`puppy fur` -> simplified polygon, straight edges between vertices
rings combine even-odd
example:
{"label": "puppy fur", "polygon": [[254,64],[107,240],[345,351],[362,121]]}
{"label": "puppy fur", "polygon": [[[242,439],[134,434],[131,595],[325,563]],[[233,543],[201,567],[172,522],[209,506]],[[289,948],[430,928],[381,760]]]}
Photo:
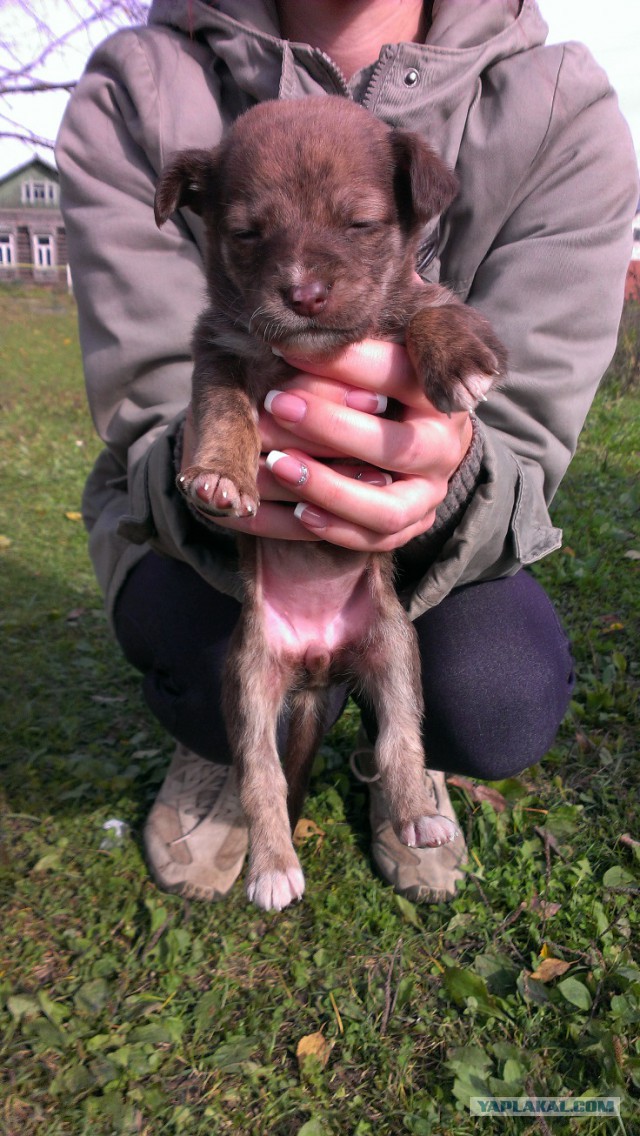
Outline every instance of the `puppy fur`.
{"label": "puppy fur", "polygon": [[[179,474],[177,485],[189,503],[213,515],[252,516],[259,507],[257,477],[260,447],[256,413],[267,392],[293,373],[274,351],[323,360],[367,336],[404,342],[426,394],[440,411],[471,410],[505,368],[505,352],[486,320],[439,285],[422,283],[415,275],[416,252],[425,228],[447,208],[458,190],[455,177],[418,135],[389,128],[362,108],[341,96],[261,103],[239,118],[216,149],[181,151],[160,174],[154,213],[160,227],[176,209],[189,208],[202,216],[206,231],[208,304],[194,327],[193,413],[197,442],[192,465]],[[358,553],[325,543],[275,541],[241,536],[239,546],[246,599],[229,653],[223,707],[250,835],[247,895],[261,908],[279,910],[303,895],[304,879],[291,834],[302,807],[311,763],[322,734],[323,710],[330,684],[346,680],[372,702],[377,719],[376,761],[395,833],[408,846],[435,846],[455,839],[456,825],[436,813],[425,791],[420,664],[414,630],[394,591],[391,555]],[[275,740],[278,719],[285,709],[290,713],[289,738],[282,763]]]}

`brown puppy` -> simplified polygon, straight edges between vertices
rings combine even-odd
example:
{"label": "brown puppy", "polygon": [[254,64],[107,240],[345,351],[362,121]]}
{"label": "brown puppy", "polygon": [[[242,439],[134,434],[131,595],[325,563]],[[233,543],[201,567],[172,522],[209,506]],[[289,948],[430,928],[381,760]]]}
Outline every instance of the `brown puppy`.
{"label": "brown puppy", "polygon": [[[485,320],[440,286],[420,283],[414,275],[416,252],[424,227],[447,207],[458,189],[455,178],[417,135],[391,129],[347,99],[329,96],[261,104],[239,118],[217,149],[181,151],[163,172],[156,192],[155,219],[161,226],[176,209],[187,206],[203,217],[207,235],[209,305],[197,322],[193,342],[193,413],[198,442],[192,466],[181,473],[177,483],[189,502],[216,515],[251,516],[259,506],[256,482],[260,449],[256,410],[269,390],[293,372],[272,350],[325,359],[349,344],[370,336],[404,341],[428,397],[440,410],[471,409],[504,366],[504,351]],[[322,710],[329,684],[347,679],[372,700],[379,727],[376,758],[394,829],[408,846],[439,845],[455,838],[455,824],[435,812],[424,790],[420,666],[414,630],[392,587],[392,557],[353,552],[327,543],[292,542],[242,537],[239,542],[246,598],[230,652],[226,675],[225,720],[240,779],[241,800],[250,829],[249,898],[264,909],[281,909],[304,892],[304,879],[290,836],[304,798],[310,765],[321,735]],[[291,721],[283,772],[276,744],[276,723],[286,703]]]}

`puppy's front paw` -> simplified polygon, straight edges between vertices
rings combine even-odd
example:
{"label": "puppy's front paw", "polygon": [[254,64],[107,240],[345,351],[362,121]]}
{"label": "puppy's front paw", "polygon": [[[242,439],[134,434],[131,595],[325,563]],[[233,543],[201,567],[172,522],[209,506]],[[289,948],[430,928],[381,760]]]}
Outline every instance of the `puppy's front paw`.
{"label": "puppy's front paw", "polygon": [[458,410],[473,411],[479,403],[486,400],[488,391],[492,388],[496,375],[489,376],[484,374],[473,375],[469,374],[462,378],[453,380],[449,391],[439,408],[448,412]]}
{"label": "puppy's front paw", "polygon": [[423,815],[404,825],[398,835],[402,843],[410,847],[433,847],[451,843],[460,833],[456,824],[440,814],[431,816]]}
{"label": "puppy's front paw", "polygon": [[305,884],[303,873],[299,865],[285,870],[277,870],[263,871],[249,877],[246,888],[248,899],[261,909],[280,911],[295,900],[300,900],[304,892]]}
{"label": "puppy's front paw", "polygon": [[259,502],[256,484],[241,485],[239,479],[234,480],[222,474],[219,470],[198,466],[193,466],[179,473],[176,482],[177,486],[191,504],[197,508],[218,516],[231,515],[238,517],[248,517],[256,514]]}
{"label": "puppy's front paw", "polygon": [[459,411],[473,411],[479,402],[486,401],[487,394],[497,380],[500,372],[500,359],[476,335],[467,335],[459,341],[448,357],[429,359],[424,368],[425,394],[439,411],[448,414]]}
{"label": "puppy's front paw", "polygon": [[505,371],[507,359],[505,350],[485,318],[472,308],[459,304],[450,303],[427,308],[420,311],[409,324],[406,334],[406,347],[417,374],[422,381],[427,397],[440,412],[448,414],[457,411],[470,411],[486,398],[487,392]]}

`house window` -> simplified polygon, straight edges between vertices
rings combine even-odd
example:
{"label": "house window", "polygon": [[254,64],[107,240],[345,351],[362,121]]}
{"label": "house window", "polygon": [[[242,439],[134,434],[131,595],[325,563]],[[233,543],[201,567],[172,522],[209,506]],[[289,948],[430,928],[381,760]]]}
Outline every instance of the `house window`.
{"label": "house window", "polygon": [[22,198],[23,204],[39,206],[44,205],[53,205],[57,204],[58,196],[58,186],[53,182],[46,179],[42,180],[25,180],[22,184]]}
{"label": "house window", "polygon": [[53,267],[55,263],[54,251],[54,238],[51,236],[34,236],[34,268],[45,269]]}
{"label": "house window", "polygon": [[0,234],[0,268],[4,268],[11,267],[14,263],[13,237],[9,234]]}

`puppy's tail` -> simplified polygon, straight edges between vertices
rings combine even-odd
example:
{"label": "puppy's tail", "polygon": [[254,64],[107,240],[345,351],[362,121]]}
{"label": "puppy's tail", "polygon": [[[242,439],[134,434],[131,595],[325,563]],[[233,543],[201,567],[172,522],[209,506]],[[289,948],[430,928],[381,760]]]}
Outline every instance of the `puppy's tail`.
{"label": "puppy's tail", "polygon": [[290,713],[289,728],[283,762],[284,770],[288,786],[288,811],[292,833],[301,814],[308,787],[314,757],[326,729],[326,712],[328,700],[328,693],[326,689],[312,688],[294,691],[289,698]]}

